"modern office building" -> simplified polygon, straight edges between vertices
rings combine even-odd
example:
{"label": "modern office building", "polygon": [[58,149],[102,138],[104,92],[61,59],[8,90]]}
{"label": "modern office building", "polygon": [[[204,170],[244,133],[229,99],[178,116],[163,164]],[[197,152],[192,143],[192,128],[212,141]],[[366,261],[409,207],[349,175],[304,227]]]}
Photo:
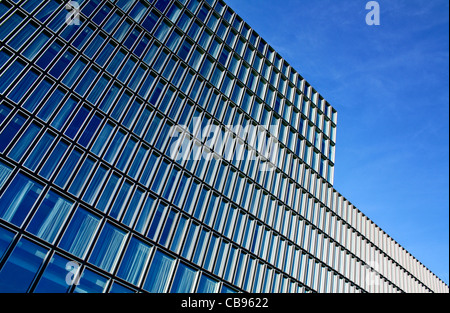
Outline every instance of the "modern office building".
{"label": "modern office building", "polygon": [[76,1],[46,0],[2,0],[0,4],[0,292],[334,292],[448,292],[449,287],[333,188],[337,111],[262,38],[221,0],[82,0]]}

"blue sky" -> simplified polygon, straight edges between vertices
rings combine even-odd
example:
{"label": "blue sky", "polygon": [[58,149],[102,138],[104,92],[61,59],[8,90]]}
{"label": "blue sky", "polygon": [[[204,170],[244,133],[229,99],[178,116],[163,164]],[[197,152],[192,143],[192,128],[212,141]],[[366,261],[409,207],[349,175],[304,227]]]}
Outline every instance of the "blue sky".
{"label": "blue sky", "polygon": [[308,81],[338,112],[335,177],[334,187],[400,244],[445,282],[449,283],[449,75],[449,0],[379,0],[381,26],[368,26],[365,21],[367,1],[355,0],[344,1],[326,0],[226,0],[227,4],[238,14]]}

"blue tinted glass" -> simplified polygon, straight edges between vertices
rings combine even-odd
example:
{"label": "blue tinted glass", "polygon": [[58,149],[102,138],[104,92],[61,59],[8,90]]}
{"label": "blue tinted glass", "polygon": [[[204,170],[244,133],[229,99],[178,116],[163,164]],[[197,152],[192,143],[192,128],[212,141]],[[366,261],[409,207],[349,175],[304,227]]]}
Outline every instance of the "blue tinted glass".
{"label": "blue tinted glass", "polygon": [[175,259],[172,257],[158,250],[154,256],[145,282],[143,288],[148,291],[152,293],[163,293],[167,292],[168,285],[172,276],[173,268],[175,264]]}
{"label": "blue tinted glass", "polygon": [[67,68],[70,62],[71,62],[75,55],[71,51],[67,51],[63,53],[63,54],[50,71],[50,74],[57,78],[61,75],[63,71]]}
{"label": "blue tinted glass", "polygon": [[139,57],[141,57],[142,54],[146,48],[150,41],[150,38],[146,35],[144,35],[141,40],[135,48],[134,53]]}
{"label": "blue tinted glass", "polygon": [[[58,29],[64,25],[66,25],[65,20],[66,22],[66,16],[68,15],[68,11],[63,9],[58,13],[56,17],[54,17],[52,21],[48,24],[48,27],[52,30],[56,32]],[[60,35],[67,40],[67,38],[71,38],[68,35],[73,28],[74,27],[69,26],[68,27],[65,32],[64,32]]]}
{"label": "blue tinted glass", "polygon": [[11,34],[18,24],[22,21],[24,17],[20,14],[16,12],[5,21],[3,21],[0,30],[0,41],[4,42],[4,40],[7,36]]}
{"label": "blue tinted glass", "polygon": [[68,146],[69,145],[64,142],[60,141],[56,146],[48,158],[41,170],[39,174],[48,180],[55,169],[64,154],[68,147]]}
{"label": "blue tinted glass", "polygon": [[87,211],[83,209],[79,208],[73,217],[59,245],[63,249],[73,254],[78,257],[82,258],[91,242],[98,226],[100,219]]}
{"label": "blue tinted glass", "polygon": [[36,63],[39,66],[44,69],[54,60],[56,56],[62,48],[62,47],[59,43],[55,42],[50,45],[50,46],[39,59]]}
{"label": "blue tinted glass", "polygon": [[181,28],[185,33],[186,31],[188,26],[191,20],[190,14],[189,16],[186,12],[181,16],[181,17],[179,21],[178,22],[177,26]]}
{"label": "blue tinted glass", "polygon": [[104,160],[107,162],[112,163],[115,159],[118,152],[124,141],[125,135],[126,135],[124,131],[119,130],[116,134],[104,156]]}
{"label": "blue tinted glass", "polygon": [[177,48],[179,43],[181,40],[181,35],[176,31],[175,30],[169,38],[166,45],[172,52],[175,52]]}
{"label": "blue tinted glass", "polygon": [[[66,123],[69,117],[74,110],[78,102],[77,100],[73,98],[69,98],[60,110],[51,124],[54,127],[59,130],[61,130],[62,126]],[[47,108],[43,107],[42,111]]]}
{"label": "blue tinted glass", "polygon": [[78,143],[85,147],[87,147],[89,143],[92,139],[102,121],[102,117],[96,114],[95,114],[80,137],[78,141]]}
{"label": "blue tinted glass", "polygon": [[81,73],[86,65],[86,61],[82,60],[78,60],[71,68],[68,74],[66,75],[62,81],[65,84],[69,87],[72,87],[73,83],[74,85],[75,80],[79,78]]}
{"label": "blue tinted glass", "polygon": [[0,261],[8,248],[13,239],[15,234],[14,233],[7,230],[2,227],[0,227]]}
{"label": "blue tinted glass", "polygon": [[180,263],[177,270],[170,292],[175,293],[188,293],[192,292],[193,286],[194,286],[197,272],[193,269],[182,263]]}
{"label": "blue tinted glass", "polygon": [[18,161],[22,158],[26,150],[30,147],[31,143],[36,137],[41,127],[35,124],[33,122],[22,135],[14,147],[9,154],[9,158],[10,157],[15,160]]}
{"label": "blue tinted glass", "polygon": [[85,269],[82,274],[79,282],[81,282],[77,286],[74,291],[76,293],[102,293],[106,287],[107,279],[92,271],[88,269]]}
{"label": "blue tinted glass", "polygon": [[139,36],[140,35],[140,31],[137,29],[133,29],[133,30],[128,36],[123,45],[129,49],[131,49],[134,44]]}
{"label": "blue tinted glass", "polygon": [[122,213],[125,208],[125,204],[127,203],[127,198],[130,192],[132,185],[132,184],[127,181],[125,181],[117,195],[117,197],[115,198],[110,211],[109,214],[112,218],[118,219],[118,217],[120,217]]}
{"label": "blue tinted glass", "polygon": [[164,246],[166,246],[168,242],[169,236],[176,217],[176,212],[172,210],[171,210],[168,216],[159,240],[159,243]]}
{"label": "blue tinted glass", "polygon": [[89,158],[87,158],[83,163],[69,189],[69,192],[77,196],[79,196],[82,188],[88,177],[93,166],[95,162],[95,161]]}
{"label": "blue tinted glass", "polygon": [[233,289],[225,285],[223,285],[221,291],[221,293],[236,293],[238,292]]}
{"label": "blue tinted glass", "polygon": [[195,246],[195,252],[192,258],[192,262],[196,263],[196,264],[201,266],[204,256],[204,251],[205,247],[204,247],[208,241],[209,233],[205,228],[203,228],[200,233],[199,239],[198,240]]}
{"label": "blue tinted glass", "polygon": [[119,22],[122,16],[123,15],[119,15],[118,12],[114,12],[114,14],[108,19],[107,23],[103,26],[103,30],[110,34],[113,29],[118,25],[119,25]]}
{"label": "blue tinted glass", "polygon": [[190,258],[190,254],[192,253],[192,250],[195,246],[196,239],[199,227],[199,225],[194,223],[191,223],[189,231],[185,240],[185,244],[183,246],[182,256],[185,258]]}
{"label": "blue tinted glass", "polygon": [[54,135],[47,132],[42,137],[39,141],[34,149],[25,162],[24,165],[34,171],[39,164],[42,160],[45,154],[51,145],[55,137]]}
{"label": "blue tinted glass", "polygon": [[24,50],[23,55],[30,60],[34,58],[36,55],[46,43],[50,40],[50,36],[44,33],[40,33],[39,35],[35,37],[31,44]]}
{"label": "blue tinted glass", "polygon": [[47,4],[36,14],[36,17],[39,21],[44,22],[49,16],[55,12],[59,6],[59,5],[56,1],[52,0]]}
{"label": "blue tinted glass", "polygon": [[145,230],[149,222],[153,209],[153,207],[156,201],[153,197],[149,196],[148,198],[147,196],[147,200],[143,207],[137,223],[135,227],[136,232],[144,233]]}
{"label": "blue tinted glass", "polygon": [[152,112],[151,108],[147,106],[143,111],[140,116],[138,121],[135,126],[133,132],[140,136],[141,136],[144,129],[150,119],[150,114],[151,116]]}
{"label": "blue tinted glass", "polygon": [[132,154],[134,150],[137,143],[136,139],[131,138],[127,143],[117,163],[116,167],[122,171],[124,171],[125,168],[128,163],[128,162],[132,160]]}
{"label": "blue tinted glass", "polygon": [[153,28],[158,20],[158,16],[152,12],[151,12],[143,22],[142,25],[145,29],[151,33]]}
{"label": "blue tinted glass", "polygon": [[55,238],[62,226],[74,203],[60,196],[53,191],[49,191],[33,217],[33,218],[27,229],[28,231],[49,242],[53,242]]}
{"label": "blue tinted glass", "polygon": [[3,73],[0,77],[0,93],[4,93],[7,88],[12,82],[13,80],[17,78],[24,67],[24,66],[21,62],[17,61],[13,62],[9,68],[5,71]]}
{"label": "blue tinted glass", "polygon": [[106,186],[104,186],[102,190],[102,194],[98,202],[96,207],[100,210],[104,212],[106,211],[108,205],[112,199],[111,198],[118,184],[118,182],[120,178],[117,174],[113,174],[110,178]]}
{"label": "blue tinted glass", "polygon": [[173,237],[170,249],[175,252],[178,253],[181,246],[182,242],[186,229],[186,227],[188,220],[186,217],[182,216],[176,225],[176,231]]}
{"label": "blue tinted glass", "polygon": [[197,289],[197,293],[216,293],[218,289],[219,285],[218,282],[207,276],[203,274],[202,275]]}
{"label": "blue tinted glass", "polygon": [[25,122],[26,118],[21,115],[17,114],[18,115],[14,116],[7,126],[6,126],[0,134],[0,152],[3,152],[8,145],[14,137],[19,131],[22,126]]}
{"label": "blue tinted glass", "polygon": [[130,241],[118,271],[117,276],[122,278],[127,281],[135,285],[139,283],[143,273],[151,250],[151,247],[137,239],[133,237]]}
{"label": "blue tinted glass", "polygon": [[111,134],[114,127],[115,126],[109,123],[106,123],[103,127],[101,132],[97,138],[91,150],[93,153],[99,155],[103,149],[106,143],[106,142]]}
{"label": "blue tinted glass", "polygon": [[170,163],[169,163],[165,160],[162,161],[160,167],[154,179],[153,183],[150,189],[158,194],[160,193],[165,181],[167,174],[170,168]]}
{"label": "blue tinted glass", "polygon": [[164,42],[168,35],[171,28],[171,26],[168,22],[164,21],[163,21],[155,33],[155,37],[162,42]]}
{"label": "blue tinted glass", "polygon": [[157,237],[161,228],[162,223],[167,210],[167,206],[163,205],[165,204],[160,203],[157,208],[153,217],[151,225],[147,234],[147,238],[148,237],[153,240],[156,240]]}
{"label": "blue tinted glass", "polygon": [[111,115],[114,119],[119,120],[121,115],[122,115],[128,106],[128,102],[129,102],[131,98],[131,94],[130,94],[127,92],[125,92],[121,97],[114,108],[114,109],[111,114]]}
{"label": "blue tinted glass", "polygon": [[113,36],[117,41],[121,42],[125,36],[127,32],[131,26],[131,22],[127,20],[125,20],[119,27],[117,31],[115,32]]}
{"label": "blue tinted glass", "polygon": [[0,68],[11,58],[11,54],[10,53],[5,51],[6,50],[1,50],[0,53]]}
{"label": "blue tinted glass", "polygon": [[67,129],[66,129],[65,133],[69,138],[73,139],[81,128],[81,127],[86,119],[90,111],[87,107],[83,106],[77,113]]}
{"label": "blue tinted glass", "polygon": [[141,205],[144,200],[144,193],[141,189],[136,189],[132,199],[125,212],[124,219],[123,217],[122,223],[123,223],[129,226],[132,226],[138,214],[141,207]]}
{"label": "blue tinted glass", "polygon": [[10,5],[2,2],[0,2],[0,17],[2,17],[11,7]]}
{"label": "blue tinted glass", "polygon": [[151,124],[148,130],[147,129],[147,134],[146,134],[144,139],[151,144],[152,144],[154,139],[156,136],[160,126],[162,122],[162,118],[158,115],[155,115]]}
{"label": "blue tinted glass", "polygon": [[91,15],[93,11],[97,8],[100,2],[100,0],[91,0],[89,1],[88,1],[86,5],[85,5],[81,11],[83,13],[87,15],[87,16]]}
{"label": "blue tinted glass", "polygon": [[129,14],[136,22],[139,22],[142,17],[147,9],[148,7],[148,6],[140,1],[138,1],[136,5],[131,11]]}
{"label": "blue tinted glass", "polygon": [[176,182],[178,177],[179,171],[178,169],[174,167],[172,170],[167,182],[165,185],[166,187],[162,196],[167,199],[170,200],[169,198],[170,196],[174,191],[174,186],[176,186]]}
{"label": "blue tinted glass", "polygon": [[0,272],[0,292],[15,293],[23,293],[27,291],[35,276],[46,256],[47,250],[25,239],[21,239],[17,244]]}
{"label": "blue tinted glass", "polygon": [[112,74],[115,74],[117,70],[121,64],[125,57],[126,53],[125,51],[121,50],[120,49],[112,60],[107,68],[107,71]]}
{"label": "blue tinted glass", "polygon": [[33,206],[43,189],[43,185],[37,183],[27,177],[20,172],[14,179],[0,198],[0,218],[19,226],[21,225],[27,215],[31,210]]}
{"label": "blue tinted glass", "polygon": [[128,173],[133,178],[137,179],[137,176],[141,169],[144,163],[143,160],[146,160],[148,152],[148,148],[144,146],[141,146],[135,158],[134,159],[130,169]]}
{"label": "blue tinted glass", "polygon": [[97,24],[99,25],[104,21],[106,17],[111,11],[111,9],[109,5],[104,5],[95,15],[92,20]]}
{"label": "blue tinted glass", "polygon": [[119,85],[113,84],[106,94],[105,98],[104,98],[99,107],[103,112],[108,112],[108,111],[112,104],[114,100],[117,96],[119,92],[121,87]]}
{"label": "blue tinted glass", "polygon": [[68,183],[68,177],[70,177],[74,171],[77,164],[81,156],[81,152],[77,150],[73,150],[69,156],[64,163],[64,164],[55,180],[55,184],[56,184],[62,188]]}
{"label": "blue tinted glass", "polygon": [[109,293],[134,293],[134,291],[117,283],[114,283],[109,291]]}
{"label": "blue tinted glass", "polygon": [[130,108],[129,109],[122,123],[125,127],[130,128],[131,128],[132,125],[134,121],[138,115],[138,113],[141,107],[141,105],[138,101],[134,101]]}
{"label": "blue tinted glass", "polygon": [[179,185],[176,191],[176,193],[173,200],[173,203],[177,206],[181,208],[183,204],[185,194],[189,186],[189,177],[185,175],[182,175],[180,181]]}
{"label": "blue tinted glass", "polygon": [[185,61],[187,60],[187,57],[192,47],[192,44],[185,40],[181,46],[180,50],[178,52],[178,56]]}
{"label": "blue tinted glass", "polygon": [[170,123],[166,122],[163,127],[160,134],[159,135],[158,141],[155,144],[155,148],[163,152],[166,144],[169,139],[171,130],[172,130],[173,125]]}
{"label": "blue tinted glass", "polygon": [[59,106],[65,95],[65,91],[58,89],[56,89],[53,93],[51,97],[45,103],[42,108],[37,115],[40,118],[45,121],[49,121],[48,120],[52,113],[56,112],[55,111]]}
{"label": "blue tinted glass", "polygon": [[36,31],[37,27],[32,24],[27,24],[10,40],[9,44],[13,49],[18,50],[25,42],[27,40],[32,37],[33,37],[32,34]]}
{"label": "blue tinted glass", "polygon": [[94,199],[103,183],[106,177],[106,174],[108,169],[104,166],[100,166],[97,170],[96,173],[92,179],[92,180],[83,197],[83,200],[90,204],[92,204]]}
{"label": "blue tinted glass", "polygon": [[45,79],[36,87],[36,88],[30,96],[25,102],[22,106],[24,108],[31,112],[33,112],[38,105],[43,102],[43,99],[52,86],[51,82]]}
{"label": "blue tinted glass", "polygon": [[91,85],[98,73],[98,70],[94,68],[90,68],[86,74],[85,74],[80,82],[75,89],[75,91],[79,94],[83,96]]}
{"label": "blue tinted glass", "polygon": [[[106,39],[104,35],[100,34],[98,34],[85,50],[85,54],[90,58],[91,58],[98,52],[100,47]],[[103,49],[102,52],[103,54]]]}
{"label": "blue tinted glass", "polygon": [[156,72],[160,73],[164,63],[168,55],[168,52],[165,50],[163,50],[158,57],[153,66],[153,68]]}
{"label": "blue tinted glass", "polygon": [[1,189],[12,171],[12,167],[0,161],[0,187]]}
{"label": "blue tinted glass", "polygon": [[144,62],[150,65],[151,64],[153,60],[156,55],[157,50],[158,52],[159,46],[157,43],[154,43],[149,49],[143,59]]}
{"label": "blue tinted glass", "polygon": [[63,293],[67,292],[70,286],[66,282],[66,278],[69,272],[66,268],[66,266],[69,260],[61,256],[55,254],[50,261],[40,279],[36,287],[33,292],[38,293]]}
{"label": "blue tinted glass", "polygon": [[121,249],[124,241],[125,232],[112,225],[107,222],[103,228],[99,238],[89,259],[90,262],[95,265],[106,271],[112,271],[113,267]]}
{"label": "blue tinted glass", "polygon": [[92,35],[94,31],[94,29],[90,26],[86,26],[73,42],[73,46],[79,49],[83,46]]}
{"label": "blue tinted glass", "polygon": [[105,91],[109,82],[109,78],[106,76],[102,76],[95,85],[96,86],[92,89],[87,98],[87,100],[94,104],[97,104],[101,96]]}

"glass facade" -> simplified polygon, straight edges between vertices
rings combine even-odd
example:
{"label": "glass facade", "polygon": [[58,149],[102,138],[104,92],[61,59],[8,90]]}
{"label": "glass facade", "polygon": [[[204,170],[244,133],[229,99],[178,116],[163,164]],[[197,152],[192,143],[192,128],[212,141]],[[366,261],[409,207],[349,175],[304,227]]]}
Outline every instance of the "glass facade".
{"label": "glass facade", "polygon": [[58,0],[7,0],[0,2],[0,292],[190,292],[206,293],[229,292],[448,292],[448,286],[431,272],[333,188],[337,111],[222,0],[79,0],[68,3]]}

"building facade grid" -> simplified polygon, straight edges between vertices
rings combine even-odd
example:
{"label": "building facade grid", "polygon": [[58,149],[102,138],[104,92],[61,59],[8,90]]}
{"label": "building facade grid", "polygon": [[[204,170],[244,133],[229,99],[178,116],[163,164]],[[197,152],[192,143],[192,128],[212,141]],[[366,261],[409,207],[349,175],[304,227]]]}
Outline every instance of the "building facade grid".
{"label": "building facade grid", "polygon": [[[333,177],[337,113],[284,59],[222,1],[144,1],[76,1],[81,9],[75,17],[79,25],[67,23],[66,1],[1,1],[0,6],[0,260],[0,289],[34,292],[397,292],[448,292],[448,287],[333,188]],[[73,260],[74,269],[81,266],[82,275],[78,282],[67,283],[68,265]],[[11,287],[10,279],[20,268],[23,278]]]}

